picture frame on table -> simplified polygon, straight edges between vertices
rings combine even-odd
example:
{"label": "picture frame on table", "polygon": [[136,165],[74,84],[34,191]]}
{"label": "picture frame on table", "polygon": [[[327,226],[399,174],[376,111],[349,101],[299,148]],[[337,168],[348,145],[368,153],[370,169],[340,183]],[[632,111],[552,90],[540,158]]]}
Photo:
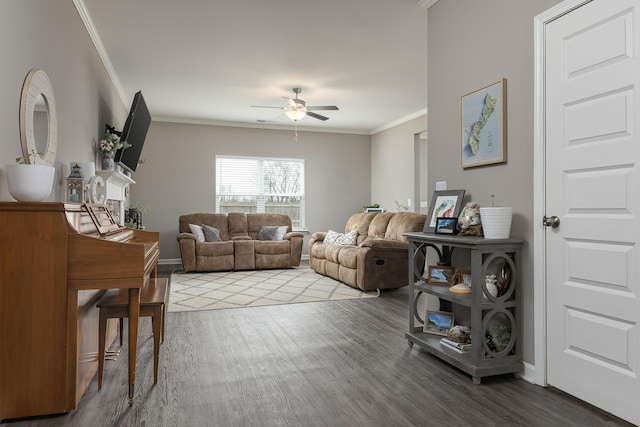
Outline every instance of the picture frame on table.
{"label": "picture frame on table", "polygon": [[450,286],[454,284],[455,274],[455,269],[450,266],[437,266],[429,265],[427,271],[427,283],[431,285],[439,285]]}
{"label": "picture frame on table", "polygon": [[461,124],[461,165],[463,169],[493,164],[505,163],[507,159],[507,110],[506,79],[502,78],[483,87],[461,96],[460,116]]}
{"label": "picture frame on table", "polygon": [[452,328],[454,325],[454,313],[450,312],[439,311],[435,311],[427,310],[423,327],[423,331],[427,333],[444,336],[448,335],[447,334],[447,330]]}
{"label": "picture frame on table", "polygon": [[428,216],[424,226],[423,232],[428,233],[435,233],[438,218],[458,218],[462,209],[464,204],[463,202],[465,190],[438,190],[434,191],[428,210]]}
{"label": "picture frame on table", "polygon": [[453,235],[457,234],[457,228],[458,218],[456,217],[449,218],[445,217],[437,217],[436,220],[436,224],[434,232],[437,234],[444,234]]}

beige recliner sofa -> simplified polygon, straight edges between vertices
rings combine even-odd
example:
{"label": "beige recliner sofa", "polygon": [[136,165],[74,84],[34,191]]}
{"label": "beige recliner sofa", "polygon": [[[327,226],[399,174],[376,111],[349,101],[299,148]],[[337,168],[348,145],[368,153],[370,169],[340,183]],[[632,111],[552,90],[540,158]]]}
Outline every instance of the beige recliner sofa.
{"label": "beige recliner sofa", "polygon": [[423,231],[426,215],[410,212],[386,213],[356,213],[349,218],[345,227],[345,234],[357,229],[357,239],[355,244],[325,243],[328,232],[315,232],[308,243],[310,267],[316,272],[333,278],[353,287],[366,291],[381,289],[392,289],[408,285],[408,241],[402,233]]}
{"label": "beige recliner sofa", "polygon": [[[303,234],[299,232],[293,232],[291,218],[284,214],[238,213],[222,214],[218,213],[194,213],[179,216],[179,233],[177,237],[180,249],[184,272],[199,271],[219,271],[285,268],[299,266],[302,252]],[[217,229],[220,241],[199,241],[197,235],[192,233],[190,224],[200,226],[206,225]],[[286,226],[286,233],[281,240],[262,240],[258,239],[262,227]]]}

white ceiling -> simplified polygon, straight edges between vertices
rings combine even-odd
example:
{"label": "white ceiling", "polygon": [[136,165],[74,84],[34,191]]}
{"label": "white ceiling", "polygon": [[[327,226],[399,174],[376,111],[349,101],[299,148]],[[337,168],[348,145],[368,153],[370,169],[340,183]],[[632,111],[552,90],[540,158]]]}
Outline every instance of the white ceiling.
{"label": "white ceiling", "polygon": [[298,123],[299,128],[369,134],[427,112],[427,11],[423,0],[254,0],[74,0],[126,104],[137,90],[142,90],[154,120],[274,127],[293,126],[293,122],[276,109],[249,107],[253,105],[286,106],[282,96],[293,97],[292,87],[302,87],[300,97],[310,105],[338,105],[340,111],[319,111],[328,121],[306,117]]}

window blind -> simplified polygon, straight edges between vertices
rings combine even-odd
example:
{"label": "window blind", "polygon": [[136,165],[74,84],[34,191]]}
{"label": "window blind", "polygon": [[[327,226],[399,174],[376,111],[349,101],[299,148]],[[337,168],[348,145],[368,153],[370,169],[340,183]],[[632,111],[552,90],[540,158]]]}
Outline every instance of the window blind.
{"label": "window blind", "polygon": [[294,229],[304,229],[304,159],[292,159],[230,156],[216,156],[216,212],[223,213],[233,212],[260,213],[281,213],[290,216]]}

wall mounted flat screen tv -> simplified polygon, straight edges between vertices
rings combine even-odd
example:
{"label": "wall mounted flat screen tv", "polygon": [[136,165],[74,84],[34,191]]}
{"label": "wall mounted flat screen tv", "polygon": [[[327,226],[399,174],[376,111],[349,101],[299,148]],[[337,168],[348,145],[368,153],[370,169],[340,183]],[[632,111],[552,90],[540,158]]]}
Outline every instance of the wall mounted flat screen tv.
{"label": "wall mounted flat screen tv", "polygon": [[115,157],[116,163],[132,173],[136,170],[151,121],[151,117],[145,101],[141,91],[138,91],[134,97],[130,111],[121,134],[121,140],[130,143],[131,147],[118,150]]}

